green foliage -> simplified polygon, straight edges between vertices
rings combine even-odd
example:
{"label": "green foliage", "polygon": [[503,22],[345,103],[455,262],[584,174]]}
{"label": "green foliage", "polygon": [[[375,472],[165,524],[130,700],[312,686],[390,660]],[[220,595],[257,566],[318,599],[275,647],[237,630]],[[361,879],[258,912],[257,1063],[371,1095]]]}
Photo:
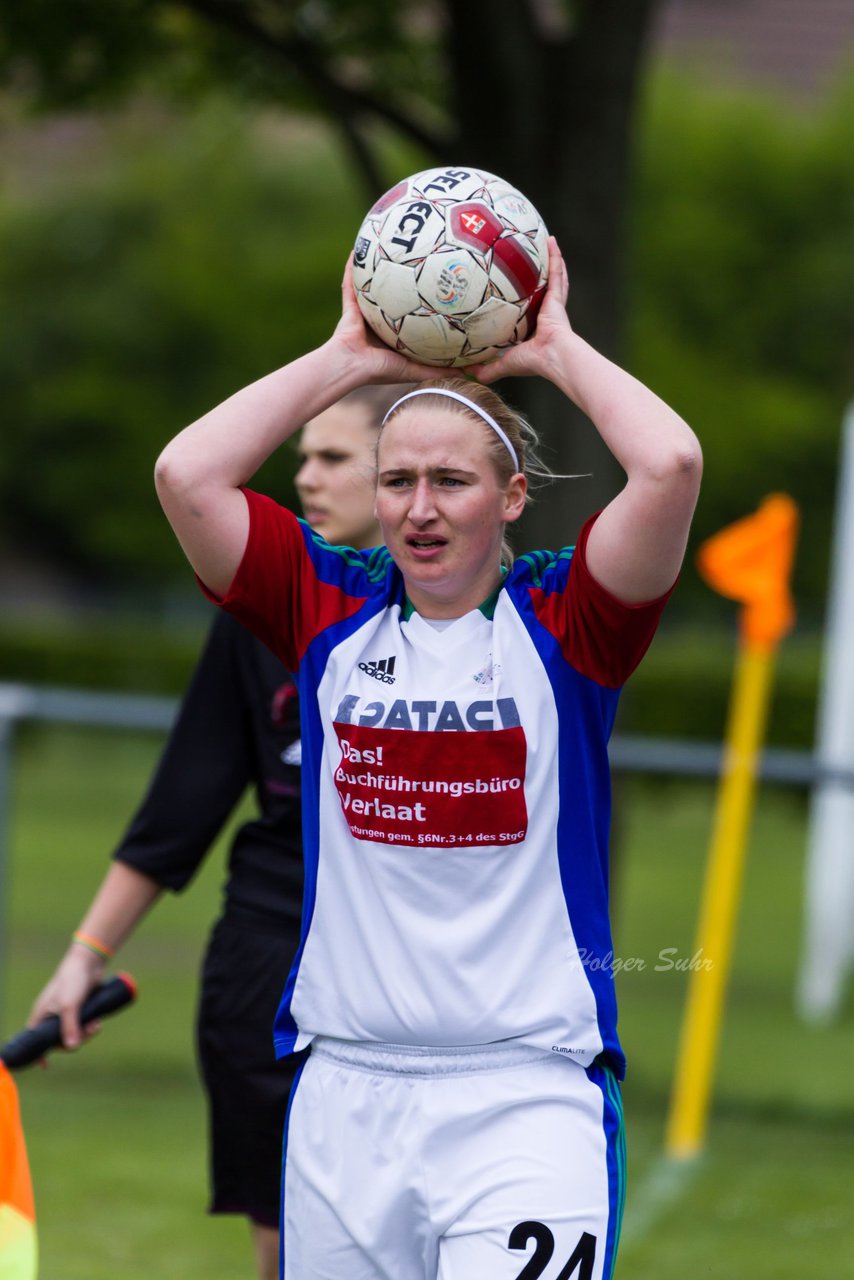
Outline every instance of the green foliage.
{"label": "green foliage", "polygon": [[[323,339],[336,319],[340,266],[365,209],[328,134],[303,119],[245,112],[232,101],[210,98],[182,117],[148,100],[110,120],[75,117],[34,131],[5,103],[8,188],[0,200],[0,367],[7,427],[0,457],[0,545],[8,552],[24,546],[80,575],[127,590],[181,587],[190,598],[194,587],[154,497],[150,471],[159,449],[174,432],[237,387]],[[671,401],[699,429],[707,467],[692,543],[753,509],[770,490],[789,491],[801,505],[803,522],[795,580],[799,617],[815,626],[822,621],[840,426],[848,386],[854,173],[850,145],[854,93],[842,92],[814,113],[797,115],[772,98],[718,94],[657,73],[641,116],[631,248],[633,275],[630,367]],[[686,573],[672,607],[675,620],[715,620],[720,605],[696,576]],[[289,501],[294,457],[286,448],[259,477],[258,485]],[[414,159],[398,152],[389,171],[404,171]]]}
{"label": "green foliage", "polygon": [[[736,628],[734,624],[728,629],[692,629],[663,627],[637,671],[633,674],[622,697],[617,731],[720,742],[724,734],[736,663]],[[822,651],[817,637],[799,636],[784,640],[776,661],[766,737],[768,746],[811,749],[815,739],[815,721]]]}
{"label": "green foliage", "polygon": [[161,60],[170,44],[167,38],[168,24],[155,16],[149,0],[122,0],[122,4],[100,3],[96,0],[68,0],[60,6],[46,0],[5,0],[0,38],[0,77],[7,86],[23,80],[42,106],[53,109],[79,105],[81,101],[103,104],[124,93],[127,85],[148,62]]}
{"label": "green foliage", "polygon": [[177,696],[183,692],[201,648],[204,627],[156,626],[150,618],[120,615],[91,620],[52,618],[47,626],[44,620],[9,622],[0,627],[0,677],[5,682],[111,691],[115,690]]}
{"label": "green foliage", "polygon": [[109,106],[152,88],[178,101],[191,101],[214,85],[245,102],[286,105],[290,112],[305,107],[335,119],[346,135],[362,134],[361,147],[366,148],[363,119],[389,118],[395,126],[418,133],[426,115],[439,114],[438,101],[446,93],[445,72],[439,61],[436,14],[425,14],[422,0],[337,0],[333,7],[308,0],[273,5],[266,0],[113,0],[67,0],[59,7],[51,0],[4,0],[0,42],[0,85],[24,89],[29,101],[40,110],[61,110]]}
{"label": "green foliage", "polygon": [[661,75],[654,81],[641,131],[633,228],[632,367],[690,420],[703,442],[706,467],[694,533],[700,538],[753,510],[768,492],[786,491],[801,505],[803,524],[795,576],[796,594],[814,620],[822,616],[842,414],[850,393],[851,297],[854,292],[854,157],[849,143],[854,120],[854,92],[849,85],[812,114],[799,113],[772,96],[700,90],[673,76]]}
{"label": "green foliage", "polygon": [[[150,107],[99,132],[96,145],[71,147],[56,172],[19,187],[0,209],[0,291],[0,368],[7,424],[0,478],[2,537],[9,543],[20,540],[66,565],[119,579],[156,580],[187,573],[156,502],[151,476],[156,454],[175,431],[232,391],[323,340],[337,319],[341,264],[363,211],[346,184],[326,137],[296,124],[251,127],[235,108],[213,103],[182,123]],[[294,459],[285,449],[258,482],[288,500]]]}

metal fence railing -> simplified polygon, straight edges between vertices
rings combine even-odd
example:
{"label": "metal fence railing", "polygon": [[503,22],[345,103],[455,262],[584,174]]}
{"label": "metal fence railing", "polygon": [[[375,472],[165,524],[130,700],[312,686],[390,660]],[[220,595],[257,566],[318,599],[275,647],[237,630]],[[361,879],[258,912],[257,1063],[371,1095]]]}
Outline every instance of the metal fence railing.
{"label": "metal fence railing", "polygon": [[[171,727],[179,701],[167,697],[0,683],[0,739],[11,745],[15,727],[23,722],[40,722],[116,729],[166,732]],[[681,776],[715,777],[719,774],[724,751],[720,743],[657,736],[615,733],[610,742],[610,757],[614,771]],[[762,780],[784,784],[808,786],[824,775],[812,751],[768,747],[760,756],[759,775]],[[854,786],[854,773],[845,772],[844,780]],[[0,817],[6,811],[0,803]]]}
{"label": "metal fence railing", "polygon": [[[168,732],[178,707],[176,698],[0,683],[0,957],[4,950],[6,869],[9,853],[9,814],[15,751],[15,731],[19,725],[32,722],[97,727],[114,730]],[[615,773],[714,778],[720,774],[724,751],[720,743],[615,733],[610,743],[610,758]],[[759,763],[760,781],[810,788],[818,781],[828,781],[827,770],[821,768],[815,755],[809,751],[769,748],[762,753]],[[854,772],[834,773],[832,781],[854,789]]]}

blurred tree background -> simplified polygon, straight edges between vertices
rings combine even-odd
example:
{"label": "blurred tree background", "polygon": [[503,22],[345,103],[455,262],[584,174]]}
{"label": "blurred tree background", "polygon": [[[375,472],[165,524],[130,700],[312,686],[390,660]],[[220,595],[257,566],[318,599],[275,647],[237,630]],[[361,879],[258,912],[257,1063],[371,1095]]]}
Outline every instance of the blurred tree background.
{"label": "blurred tree background", "polygon": [[[471,161],[516,183],[535,203],[572,264],[574,315],[586,338],[613,356],[622,348],[625,229],[633,118],[646,37],[658,0],[512,0],[335,0],[121,0],[66,0],[59,11],[52,0],[5,0],[0,66],[39,110],[113,106],[144,88],[192,105],[208,90],[227,91],[247,107],[307,112],[328,122],[358,183],[363,207],[340,242],[349,249],[365,208],[409,169]],[[592,476],[564,500],[564,524],[573,538],[587,514],[607,502],[621,482],[620,470],[585,419],[547,384],[526,380],[516,395],[539,422],[561,419],[568,429],[551,431],[557,470]],[[527,524],[536,546],[554,541],[546,510],[534,509]],[[395,144],[394,163],[389,163],[386,140]]]}
{"label": "blurred tree background", "polygon": [[[803,627],[818,627],[823,616],[841,416],[850,393],[854,92],[844,83],[805,110],[769,90],[721,89],[643,58],[655,3],[624,0],[512,3],[263,3],[259,0],[66,0],[5,0],[0,26],[0,137],[6,181],[0,199],[0,360],[5,426],[0,454],[0,556],[39,560],[86,589],[147,609],[150,622],[170,602],[189,607],[194,588],[155,501],[150,475],[157,451],[176,430],[233,389],[323,339],[337,316],[340,269],[369,200],[403,174],[436,162],[475,162],[516,182],[536,203],[565,250],[572,280],[570,315],[579,330],[650,383],[697,427],[707,466],[694,540],[749,512],[772,489],[792,493],[804,515],[795,583]],[[546,403],[537,410],[560,469],[595,475],[569,484],[526,522],[527,545],[566,542],[618,481],[595,449],[594,433]],[[688,568],[669,623],[730,619]],[[288,499],[294,455],[285,449],[257,483]],[[503,388],[517,402],[530,390],[521,382]]]}

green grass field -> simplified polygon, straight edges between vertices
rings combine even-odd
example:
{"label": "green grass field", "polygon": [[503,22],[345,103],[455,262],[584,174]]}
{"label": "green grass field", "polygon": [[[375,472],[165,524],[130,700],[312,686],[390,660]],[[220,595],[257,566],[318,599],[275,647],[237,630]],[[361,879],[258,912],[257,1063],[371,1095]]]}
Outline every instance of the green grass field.
{"label": "green grass field", "polygon": [[[625,1236],[617,1273],[624,1280],[734,1279],[789,1280],[850,1273],[854,1234],[850,1187],[854,1133],[854,1001],[835,1027],[806,1028],[793,1016],[792,995],[798,956],[805,831],[804,799],[780,790],[761,791],[755,818],[708,1147],[699,1161],[674,1171],[662,1163],[662,1136],[687,974],[665,964],[691,957],[698,898],[714,800],[713,787],[698,783],[620,782],[614,953],[636,966],[620,975],[621,1029],[631,1068],[625,1090],[630,1168]],[[253,1275],[246,1228],[242,1220],[205,1218],[205,1117],[194,1065],[192,1018],[200,951],[217,906],[223,859],[222,844],[184,897],[163,901],[118,960],[140,982],[139,1004],[105,1024],[100,1040],[73,1056],[55,1055],[48,1070],[32,1069],[17,1076],[37,1199],[42,1280],[150,1280],[154,1277],[229,1280]],[[2,1018],[4,1037],[23,1023],[33,998],[55,964],[141,791],[159,745],[157,739],[113,733],[32,729],[20,735],[14,780]]]}

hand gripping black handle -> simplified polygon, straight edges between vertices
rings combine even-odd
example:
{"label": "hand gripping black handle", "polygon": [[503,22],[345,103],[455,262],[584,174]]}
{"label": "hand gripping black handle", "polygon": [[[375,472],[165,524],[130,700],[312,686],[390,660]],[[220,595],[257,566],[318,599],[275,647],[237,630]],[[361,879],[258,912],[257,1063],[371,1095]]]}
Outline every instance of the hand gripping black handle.
{"label": "hand gripping black handle", "polygon": [[[25,1066],[41,1058],[45,1053],[61,1043],[61,1026],[59,1016],[54,1014],[46,1017],[34,1027],[23,1029],[6,1042],[0,1049],[0,1059],[9,1070]],[[137,995],[136,985],[129,974],[119,973],[94,989],[85,1000],[80,1011],[80,1022],[83,1026],[107,1014],[115,1012],[133,1001]]]}

